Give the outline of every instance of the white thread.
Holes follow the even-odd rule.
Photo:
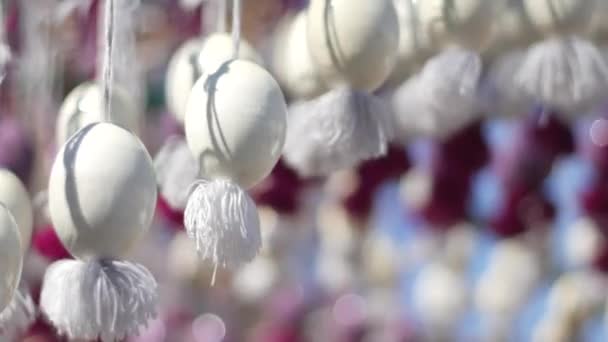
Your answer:
[[[114,0],[105,0],[104,27],[104,51],[103,74],[103,78],[102,82],[103,88],[103,101],[105,112],[105,120],[111,123],[111,104],[113,76],[113,56],[114,34],[114,19],[115,15],[114,10]]]
[[[233,0],[232,28],[233,52],[233,59],[237,59],[239,55],[240,42],[241,28],[241,0]]]

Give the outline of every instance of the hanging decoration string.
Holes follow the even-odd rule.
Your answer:
[[[240,42],[241,28],[241,0],[233,0],[232,26],[233,53],[233,59],[237,59],[239,55]]]
[[[218,15],[217,20],[217,32],[223,33],[226,32],[226,26],[227,4],[227,0],[217,0],[217,7],[218,5],[217,12]]]
[[[227,1],[229,0],[206,0],[201,3],[200,9],[201,25],[201,29],[200,33],[201,37],[215,32],[224,33],[226,32],[226,19],[228,10]]]
[[[103,78],[102,82],[103,86],[103,103],[105,111],[105,119],[107,122],[111,122],[111,109],[113,74],[113,60],[114,38],[115,10],[114,8],[116,0],[105,0],[104,27],[104,52],[105,52],[103,64]]]

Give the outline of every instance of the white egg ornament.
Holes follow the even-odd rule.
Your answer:
[[[462,0],[458,1],[448,0],[424,0],[415,2],[418,17],[421,23],[423,34],[427,36],[435,51],[450,46],[457,46],[473,50],[480,51],[488,47],[494,35],[494,25],[497,12],[501,10],[502,0]]]
[[[29,195],[23,183],[10,171],[6,169],[0,169],[0,202],[8,209],[15,221],[21,241],[21,250],[24,256],[29,248],[33,226],[33,210]],[[35,311],[31,296],[28,289],[22,281],[7,307],[3,312],[0,308],[0,339],[16,340],[19,335],[26,331],[35,319]]]
[[[21,276],[23,261],[23,255],[22,244],[18,226],[8,207],[0,202],[0,312],[4,311],[11,302],[16,292]]]
[[[140,327],[146,325],[155,314],[157,302],[156,283],[153,277],[143,266],[120,260],[146,232],[153,218],[157,196],[155,176],[151,158],[142,143],[130,132],[112,123],[94,123],[81,128],[61,148],[52,167],[49,183],[49,206],[52,222],[59,238],[67,249],[77,259],[58,261],[51,265],[46,272],[41,293],[40,306],[43,313],[58,331],[70,339],[111,341],[124,340],[127,336],[137,334]]]
[[[400,28],[399,37],[399,43],[397,59],[395,66],[387,82],[387,86],[395,86],[403,82],[423,65],[425,60],[430,57],[433,53],[431,46],[431,42],[428,36],[424,31],[416,7],[416,0],[392,0],[397,13]]]
[[[273,71],[276,76],[278,81],[289,97],[293,99],[310,99],[320,95],[327,90],[316,69],[308,47],[307,34],[307,11],[301,11],[299,12],[285,16],[278,25],[274,38],[273,48],[272,63]]]
[[[599,8],[596,0],[571,0],[567,1],[547,0],[525,0],[524,5],[532,24],[545,35],[545,40],[531,46],[520,67],[515,74],[517,87],[549,108],[563,112],[565,120],[573,120],[574,116],[601,101],[608,90],[608,64],[602,51],[587,39],[593,23],[592,14]]]
[[[33,228],[33,210],[29,194],[25,186],[15,174],[8,170],[0,168],[0,202],[6,206],[13,216],[16,222],[20,235],[23,246],[23,254],[27,251],[29,247]]]
[[[167,75],[165,92],[167,104],[170,111],[179,122],[183,124],[186,112],[187,101],[194,83],[206,72],[212,71],[228,60],[232,59],[232,49],[233,49],[231,37],[225,33],[215,33],[203,39],[201,38],[196,38],[186,41],[176,52],[171,59],[167,71]],[[248,43],[244,40],[240,40],[240,58],[252,61],[257,63],[261,63],[261,58],[255,49]]]
[[[105,121],[106,117],[106,111],[103,100],[103,90],[99,83],[93,82],[85,82],[75,88],[68,94],[59,110],[56,126],[56,145],[58,149],[61,146],[77,131],[87,125],[92,123]],[[118,125],[127,129],[137,134],[139,130],[141,115],[135,103],[123,89],[113,85],[111,97],[110,112],[115,113],[111,119]]]
[[[285,139],[286,127],[286,103],[279,86],[269,73],[257,64],[245,60],[237,59],[225,63],[214,73],[204,75],[194,85],[187,107],[185,125],[186,139],[199,167],[200,180],[189,198],[185,212],[185,226],[188,233],[195,241],[202,259],[224,268],[236,267],[253,259],[261,247],[260,223],[254,202],[244,190],[256,184],[269,174],[281,155]]]
[[[399,40],[399,26],[396,11],[391,0],[363,1],[337,0],[312,0],[308,9],[308,44],[314,65],[320,78],[332,89],[319,97],[299,104],[296,111],[290,111],[288,141],[285,151],[286,161],[301,174],[307,176],[322,175],[353,166],[364,160],[380,157],[385,154],[390,134],[389,111],[382,101],[370,94],[386,81],[396,62]]]

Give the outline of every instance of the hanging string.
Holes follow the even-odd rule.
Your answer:
[[[115,0],[105,0],[104,27],[104,49],[105,55],[103,65],[103,78],[102,82],[103,86],[103,103],[105,111],[105,119],[107,122],[111,122],[111,104],[113,76],[113,59],[115,14],[114,5]]]
[[[233,0],[232,26],[233,53],[233,59],[237,59],[239,55],[240,42],[241,26],[241,0]]]
[[[218,0],[217,3],[218,8],[217,27],[217,32],[223,33],[226,32],[226,26],[227,4],[227,0]]]

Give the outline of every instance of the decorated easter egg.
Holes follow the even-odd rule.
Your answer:
[[[13,173],[6,169],[0,169],[0,203],[3,203],[7,207],[14,219],[19,230],[24,252],[26,251],[29,246],[33,227],[33,211],[30,198],[26,188],[22,182]]]
[[[70,92],[64,101],[60,109],[56,129],[56,141],[57,147],[62,145],[78,130],[91,123],[105,121],[105,111],[106,111],[103,99],[103,89],[99,84],[92,82],[86,82],[75,88]],[[140,114],[137,109],[136,105],[125,91],[113,85],[112,90],[112,98],[110,111],[112,114],[111,120],[118,125],[137,133],[139,128]]]
[[[318,74],[314,64],[308,47],[307,34],[307,15],[304,10],[299,13],[287,16],[280,22],[274,39],[273,58],[273,71],[282,87],[290,97],[300,99],[309,99],[322,94],[325,89],[325,87]]]
[[[492,24],[495,19],[494,12],[499,1],[477,0],[451,1],[452,0],[427,0],[416,2],[418,16],[422,26],[423,34],[428,36],[434,48],[440,48],[445,46],[454,44],[466,48],[474,50],[480,50],[487,46],[491,40],[493,31]]]
[[[399,40],[399,26],[396,11],[391,0],[360,1],[344,0],[311,0],[308,10],[308,39],[309,49],[319,73],[323,80],[333,85],[347,84],[360,90],[375,90],[384,82],[391,72],[396,62]]]
[[[49,206],[52,222],[60,239],[71,254],[82,259],[101,257],[119,257],[127,252],[148,228],[152,220],[157,198],[156,181],[151,158],[142,143],[130,132],[116,125],[107,123],[94,123],[86,126],[74,134],[59,151],[52,168],[49,183]]]
[[[195,83],[187,106],[185,126],[186,137],[190,148],[199,164],[200,176],[209,179],[227,178],[244,187],[251,187],[268,175],[280,157],[284,145],[286,130],[286,104],[280,87],[270,74],[257,64],[244,60],[234,60],[223,65],[217,72],[203,76]]]
[[[591,29],[592,16],[596,8],[597,0],[524,0],[523,3],[526,14],[535,28],[545,34],[561,34],[584,33]]]
[[[23,254],[19,229],[16,222],[8,208],[0,202],[0,295],[0,312],[2,312],[10,303],[15,293],[21,277],[23,258]]]
[[[182,123],[185,113],[185,108],[190,91],[194,83],[201,75],[202,71],[198,63],[198,55],[202,47],[203,43],[201,39],[196,38],[185,42],[175,53],[171,59],[168,66],[165,90],[166,101],[169,111]]]
[[[166,95],[168,108],[173,115],[177,118],[180,123],[183,123],[188,99],[191,90],[194,84],[201,76],[205,72],[209,72],[218,67],[223,63],[233,58],[233,46],[232,39],[227,33],[215,33],[204,39],[197,38],[187,41],[179,48],[170,61],[167,72]],[[261,58],[252,46],[245,41],[241,40],[239,51],[239,57],[259,63]]]

